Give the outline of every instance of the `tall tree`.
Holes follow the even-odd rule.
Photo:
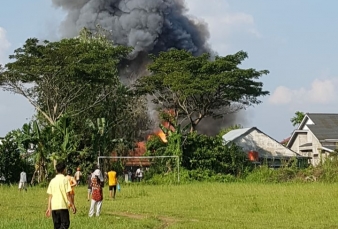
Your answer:
[[[289,120],[291,121],[293,126],[296,126],[300,124],[304,118],[305,117],[305,113],[304,112],[296,111],[295,114],[296,115]]]
[[[220,118],[227,114],[261,103],[258,97],[269,95],[269,91],[264,91],[262,82],[256,80],[262,76],[269,73],[267,70],[257,71],[251,68],[247,69],[242,69],[238,67],[247,57],[247,53],[241,51],[233,55],[229,55],[224,57],[217,56],[214,60],[210,60],[210,56],[207,53],[197,57],[184,50],[173,50],[160,53],[158,57],[152,56],[153,62],[148,67],[150,74],[139,79],[136,86],[139,92],[152,95],[154,104],[159,104],[162,109],[174,111],[177,119],[183,120],[187,120],[190,126],[190,131],[194,131],[199,123],[206,117]]]
[[[100,37],[98,38],[90,35],[88,31],[84,30],[79,37],[70,39],[64,39],[60,41],[54,42],[45,41],[41,42],[37,39],[28,39],[22,47],[15,50],[13,55],[10,56],[11,62],[5,65],[5,69],[0,72],[0,80],[4,89],[24,96],[36,109],[43,118],[50,124],[54,124],[60,117],[66,113],[70,116],[76,116],[94,107],[108,95],[111,91],[105,91],[96,85],[115,84],[118,82],[118,65],[120,60],[126,57],[131,50],[130,48],[121,46],[115,46],[111,43],[105,41]]]

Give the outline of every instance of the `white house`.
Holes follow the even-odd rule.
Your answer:
[[[225,142],[225,144],[229,144],[233,143],[239,146],[246,152],[250,153],[255,152],[258,158],[255,160],[261,163],[267,162],[270,167],[281,167],[282,163],[287,161],[293,158],[297,158],[299,162],[299,166],[307,166],[308,162],[306,157],[301,156],[292,150],[286,147],[271,137],[261,131],[255,127],[250,128],[246,128],[233,130],[222,136],[222,137]]]
[[[338,139],[338,114],[320,113],[307,113],[299,126],[293,133],[290,139],[287,144],[287,147],[301,155],[311,157],[311,164],[316,165],[322,160],[329,156],[333,152],[337,149]]]

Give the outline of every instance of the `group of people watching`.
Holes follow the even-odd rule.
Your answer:
[[[75,187],[81,184],[82,173],[79,167],[73,177],[71,169],[66,170],[66,165],[63,163],[59,163],[55,166],[57,174],[50,182],[46,193],[49,195],[48,202],[48,206],[46,212],[46,216],[48,217],[52,216],[54,228],[69,228],[70,224],[69,209],[75,214],[77,210],[75,206]],[[108,180],[109,198],[115,199],[116,194],[116,190],[119,190],[119,184],[116,172],[113,167],[107,172],[103,174],[97,165],[92,168],[92,172],[87,177],[88,194],[87,199],[90,203],[89,214],[88,212],[89,217],[95,216],[99,216],[101,211],[102,206],[104,182],[105,182],[105,176]],[[133,174],[130,169],[128,172],[128,180],[133,181],[135,180],[139,182],[143,179],[143,171],[140,166]],[[20,173],[19,190],[27,190],[27,174],[23,171]]]
[[[75,206],[75,194],[74,187],[80,184],[82,174],[79,167],[73,178],[72,171],[68,169],[66,173],[66,167],[64,163],[58,163],[56,166],[57,175],[50,181],[47,191],[48,197],[48,206],[46,212],[46,216],[48,217],[52,216],[54,228],[64,228],[66,229],[70,227],[69,208],[75,214],[77,210]],[[88,190],[88,202],[90,199],[89,217],[95,216],[99,216],[101,211],[103,198],[104,177],[98,166],[94,166],[91,173],[87,176]],[[109,192],[109,197],[115,200],[116,190],[119,185],[116,172],[113,168],[105,174],[108,178]]]

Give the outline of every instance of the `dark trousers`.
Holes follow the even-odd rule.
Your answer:
[[[62,209],[58,210],[52,210],[52,217],[54,225],[54,229],[68,229],[70,225],[70,222],[69,213],[68,209]]]

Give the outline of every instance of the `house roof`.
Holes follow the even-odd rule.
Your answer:
[[[328,128],[337,128],[338,126],[338,114],[334,113],[307,113],[307,116],[316,124],[314,125],[319,125]]]
[[[225,142],[225,144],[226,144],[244,135],[254,129],[257,129],[254,127],[250,128],[245,128],[232,130],[227,133],[224,135],[222,137]]]
[[[298,128],[293,133],[290,140],[287,145],[287,147],[290,147],[295,139],[296,139],[297,133],[304,131],[305,130],[301,130],[306,126],[307,126],[309,130],[313,133],[316,138],[320,141],[327,139],[338,139],[338,114],[334,113],[306,113],[301,123]],[[307,123],[309,119],[314,123],[312,124],[305,124]]]
[[[338,126],[334,128],[323,126],[318,126],[317,124],[315,125],[308,125],[308,127],[311,131],[316,137],[316,138],[320,141],[327,139],[338,139]]]
[[[282,140],[280,143],[284,145],[285,144],[289,142],[287,141],[289,141],[291,137],[289,137],[287,138]]]
[[[323,148],[321,149],[324,149],[331,152],[333,152],[338,148],[335,146],[329,145],[325,145],[321,147]]]
[[[258,131],[258,132],[263,134],[277,143],[281,145],[281,147],[286,147],[284,146],[279,142],[275,139],[264,133],[262,131],[255,127],[250,127],[252,128],[246,128],[233,130],[222,136],[222,137],[225,142],[225,144],[227,144],[237,139],[246,135],[254,130]],[[291,155],[283,155],[286,156],[295,156],[299,158],[305,158],[297,153],[289,149],[287,149],[294,153]],[[272,157],[276,157],[276,155],[272,156]],[[268,157],[266,154],[265,157]]]

